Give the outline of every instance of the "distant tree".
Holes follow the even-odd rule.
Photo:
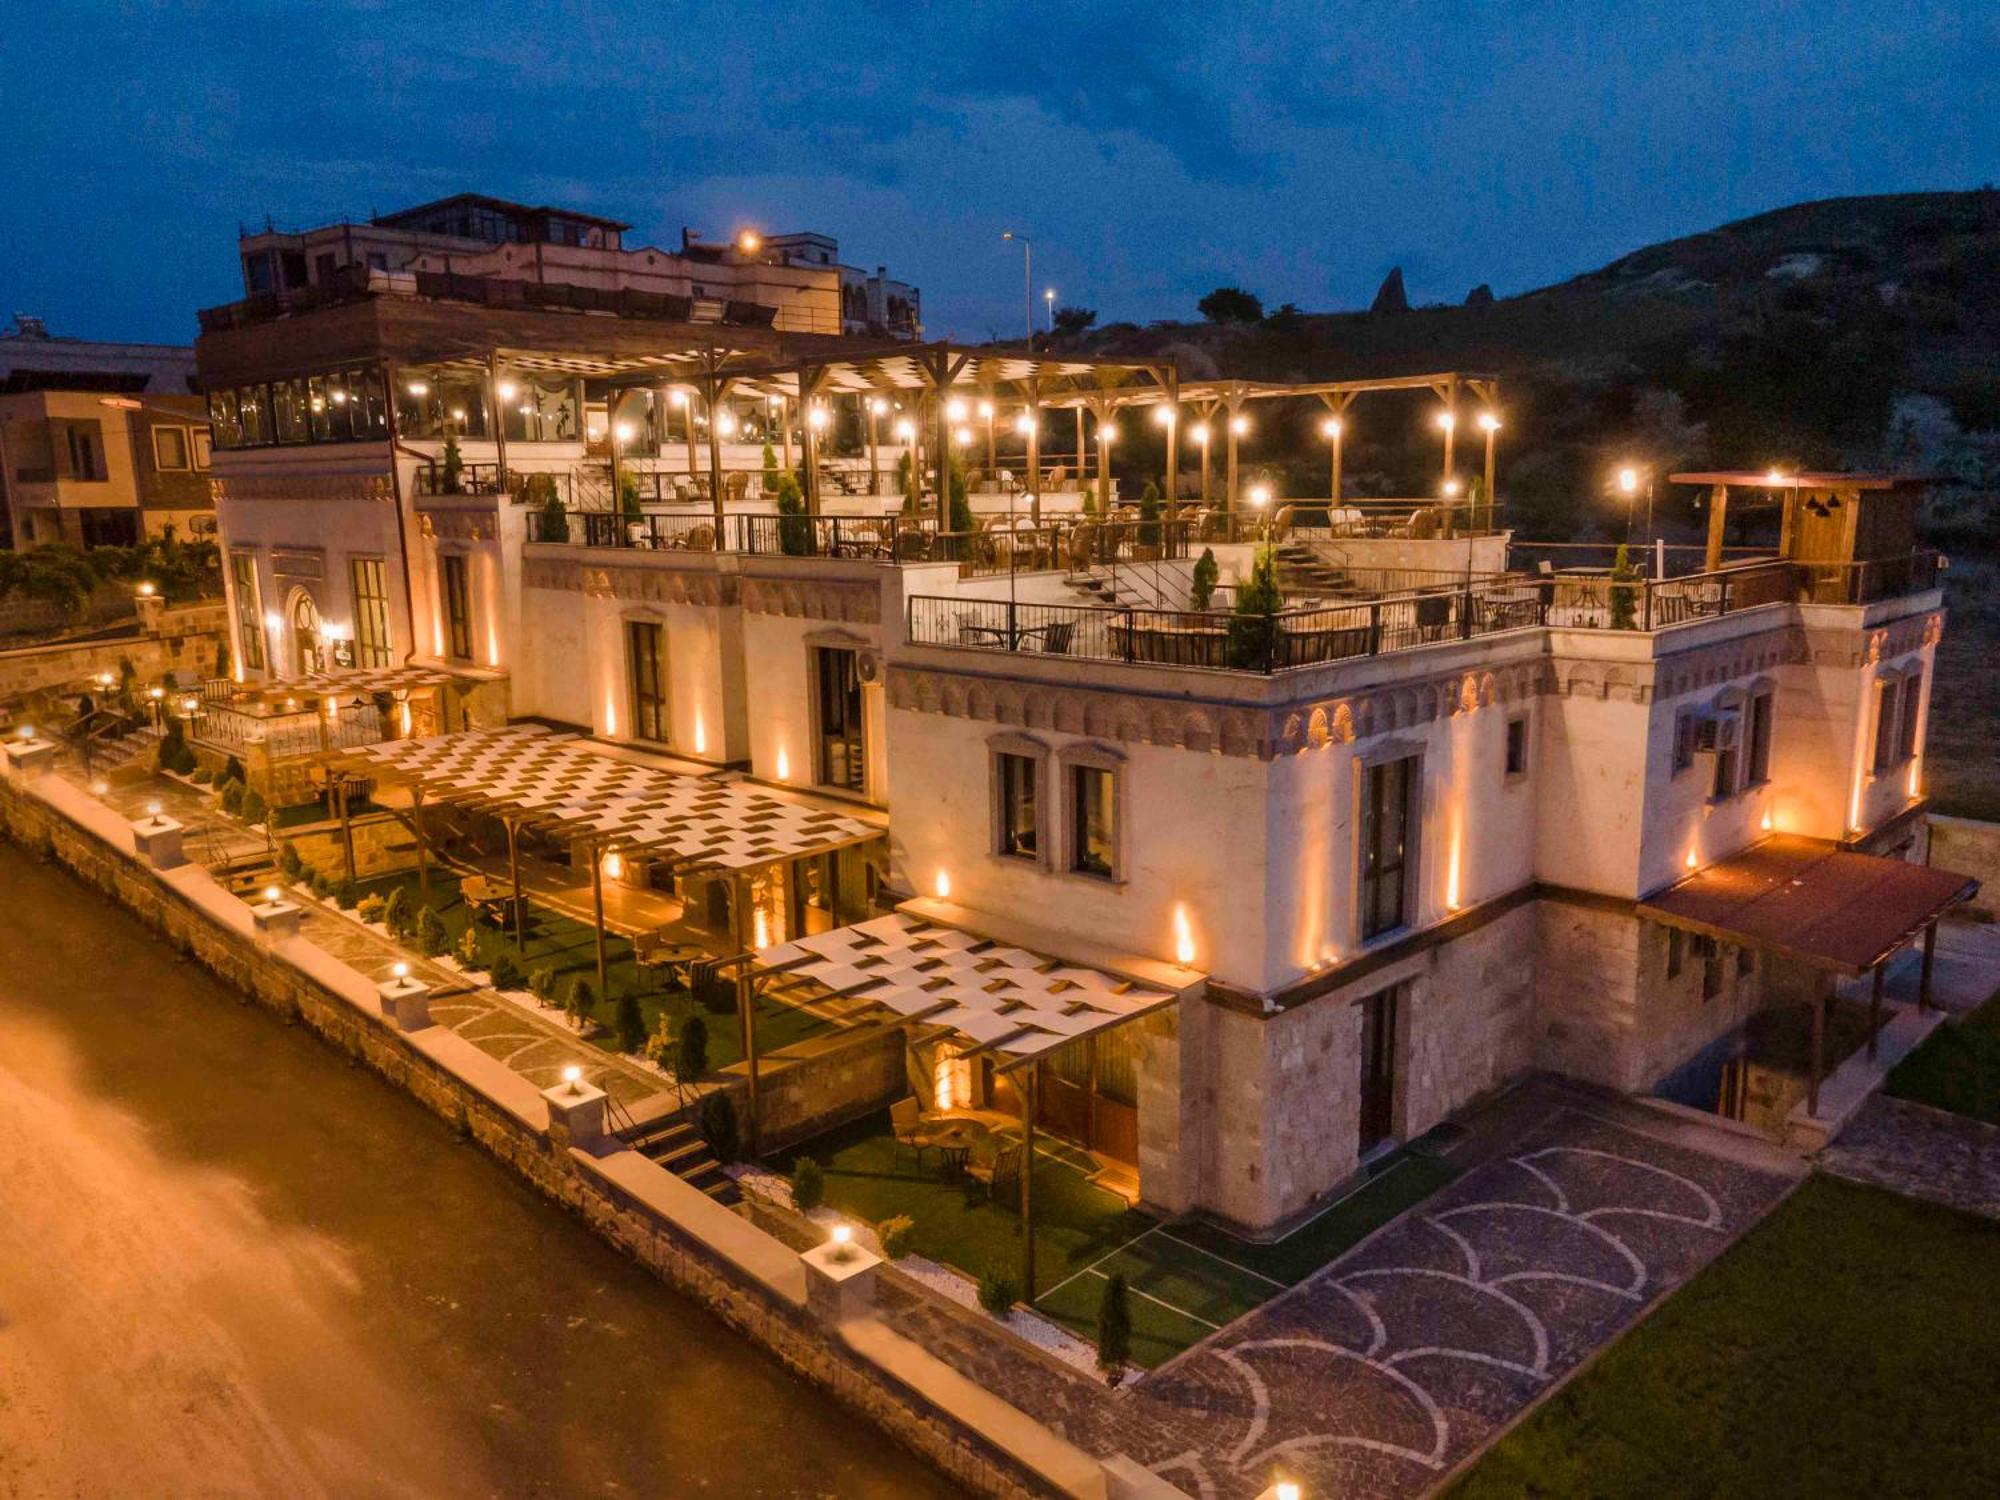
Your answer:
[[[1480,283],[1467,294],[1464,305],[1468,307],[1483,307],[1492,305],[1495,300],[1491,287],[1486,283]]]
[[[1204,318],[1212,322],[1233,322],[1254,323],[1263,319],[1263,309],[1260,299],[1248,292],[1236,287],[1219,287],[1200,300],[1196,306]]]
[[[1060,338],[1073,338],[1079,336],[1096,323],[1097,315],[1096,310],[1070,306],[1057,308],[1053,316],[1054,332]]]
[[[1275,332],[1289,334],[1301,332],[1305,325],[1305,315],[1294,303],[1286,302],[1264,318],[1265,327]]]

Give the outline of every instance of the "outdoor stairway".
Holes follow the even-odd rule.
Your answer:
[[[726,1174],[699,1132],[682,1118],[671,1117],[647,1125],[625,1139],[625,1144],[662,1166],[725,1206],[734,1206],[742,1198],[736,1182]]]
[[[1344,569],[1323,559],[1312,547],[1301,541],[1293,540],[1278,544],[1274,550],[1278,585],[1287,599],[1297,596],[1338,596],[1353,592],[1353,579]]]
[[[1167,561],[1120,564],[1116,570],[1096,565],[1087,572],[1066,577],[1065,585],[1085,603],[1118,608],[1177,610],[1187,608],[1192,562],[1179,558]]]

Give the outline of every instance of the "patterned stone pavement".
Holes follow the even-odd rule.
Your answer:
[[[1203,1500],[1256,1496],[1280,1469],[1314,1494],[1397,1496],[1422,1494],[1472,1451],[1771,1207],[1796,1175],[1755,1149],[1712,1154],[1688,1144],[1708,1134],[1667,1124],[1656,1130],[1630,1110],[1531,1084],[1530,1108],[1513,1110],[1512,1134],[1491,1157],[1333,1264],[1120,1393],[995,1347],[936,1310],[897,1301],[889,1315],[905,1332],[1096,1454],[1122,1451]]]
[[[1879,1096],[1870,1100],[1834,1141],[1819,1153],[1816,1163],[1830,1174],[2000,1220],[2000,1128],[1901,1099]]]

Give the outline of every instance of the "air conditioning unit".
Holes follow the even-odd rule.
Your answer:
[[[1732,710],[1715,713],[1702,718],[1697,729],[1696,748],[1699,752],[1717,753],[1735,749],[1739,743],[1740,729],[1740,714]]]
[[[884,669],[883,660],[877,652],[863,651],[857,654],[856,673],[858,680],[863,684],[874,684],[881,680]]]

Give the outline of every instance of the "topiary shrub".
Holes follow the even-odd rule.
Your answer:
[[[304,874],[303,861],[295,845],[288,841],[281,845],[277,860],[277,868],[289,880],[299,880]]]
[[[455,947],[455,955],[462,966],[470,970],[477,970],[486,967],[481,961],[481,934],[478,926],[469,924],[461,935]]]
[[[808,1155],[801,1155],[795,1161],[791,1175],[790,1184],[794,1206],[802,1213],[809,1213],[823,1204],[825,1187],[823,1169],[816,1159]]]
[[[1220,569],[1212,548],[1205,546],[1192,571],[1190,583],[1190,609],[1197,611],[1208,609],[1220,575]]]
[[[415,935],[421,952],[427,957],[436,957],[444,954],[451,945],[449,932],[437,911],[426,904],[418,911],[415,924]]]
[[[1249,577],[1236,590],[1235,610],[1228,622],[1225,650],[1228,666],[1241,670],[1268,670],[1275,665],[1279,633],[1277,614],[1283,603],[1276,579],[1275,554],[1266,546],[1257,553]]]
[[[542,1003],[551,1005],[555,1003],[558,983],[558,972],[552,964],[536,967],[530,974],[528,982],[530,992]]]
[[[1161,529],[1160,520],[1162,497],[1156,484],[1149,477],[1138,502],[1139,523],[1136,535],[1137,543],[1142,546],[1157,547],[1161,544]]]
[[[598,998],[593,985],[587,977],[579,975],[572,980],[565,995],[565,1009],[572,1022],[580,1029],[590,1021]]]
[[[996,1318],[1007,1317],[1018,1297],[1018,1289],[1012,1279],[998,1272],[989,1272],[981,1278],[978,1290],[978,1300],[981,1308]]]
[[[525,985],[525,976],[520,961],[512,949],[504,948],[494,956],[489,969],[489,981],[494,988],[505,990],[519,990]]]
[[[909,1253],[911,1236],[914,1229],[914,1221],[909,1215],[896,1215],[878,1225],[877,1232],[884,1256],[892,1260],[899,1259]]]
[[[1116,1386],[1122,1378],[1131,1355],[1131,1320],[1126,1282],[1123,1275],[1114,1273],[1107,1278],[1099,1308],[1097,1327],[1097,1367],[1111,1385]]]
[[[262,794],[255,787],[245,787],[238,814],[244,821],[253,825],[263,823],[268,815],[268,805]]]
[[[684,1085],[693,1084],[707,1073],[709,1064],[708,1050],[709,1036],[705,1020],[699,1014],[690,1014],[681,1021],[673,1055],[672,1068],[678,1082]]]
[[[368,923],[384,923],[387,901],[380,893],[372,893],[360,899],[355,909],[357,917]]]
[[[619,996],[615,1006],[614,1024],[621,1052],[638,1053],[646,1040],[643,1016],[636,994],[628,989]]]
[[[247,777],[244,766],[236,755],[230,754],[226,760],[218,779],[222,782],[234,781],[240,784],[247,784]]]
[[[315,897],[323,899],[327,898],[333,890],[333,883],[326,874],[316,869],[306,872],[306,884]]]
[[[738,1127],[733,1102],[727,1093],[717,1091],[706,1096],[701,1103],[698,1119],[698,1128],[711,1152],[720,1163],[727,1164],[736,1160],[739,1153]]]
[[[381,920],[391,936],[400,940],[409,938],[413,934],[415,923],[414,902],[407,887],[399,885],[391,889],[386,901]]]
[[[245,784],[239,779],[230,779],[224,781],[220,789],[219,798],[219,805],[222,811],[227,814],[240,816],[243,798],[246,790]]]

